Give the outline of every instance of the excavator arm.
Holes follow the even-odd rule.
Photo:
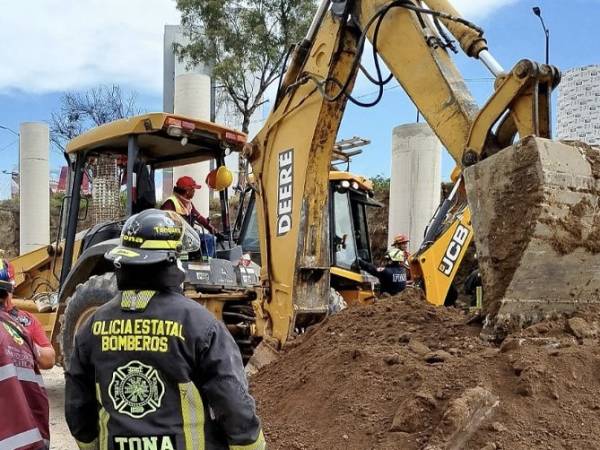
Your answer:
[[[262,265],[261,277],[264,293],[263,309],[269,319],[263,334],[272,336],[282,344],[295,328],[301,328],[323,318],[327,313],[329,293],[329,268],[328,173],[332,150],[342,117],[359,69],[361,54],[367,39],[418,108],[445,147],[461,167],[474,164],[512,142],[516,134],[549,137],[549,94],[558,81],[558,73],[555,69],[524,60],[506,74],[490,55],[481,29],[462,19],[446,0],[411,1],[407,0],[322,1],[306,38],[296,46],[272,111],[263,128],[243,152],[251,164],[258,191],[257,207]],[[448,31],[453,35],[467,55],[481,59],[496,77],[496,89],[483,109],[477,107],[449,54]],[[378,82],[383,90],[381,76]]]
[[[329,292],[329,230],[327,226],[328,177],[332,151],[347,99],[344,94],[334,101],[326,99],[335,95],[339,89],[333,82],[321,87],[314,80],[336,79],[353,81],[357,73],[352,63],[357,57],[357,30],[323,9],[315,21],[314,34],[298,47],[282,86],[276,108],[272,111],[263,128],[244,152],[251,164],[257,187],[257,213],[259,228],[262,272],[261,279],[267,295],[263,308],[270,318],[270,328],[266,333],[283,343],[295,327],[308,324],[327,315]],[[290,76],[296,70],[297,76]]]

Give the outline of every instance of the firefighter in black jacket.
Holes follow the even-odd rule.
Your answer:
[[[172,211],[147,210],[130,218],[124,225],[120,245],[105,255],[114,265],[120,294],[95,312],[76,334],[74,350],[66,375],[66,417],[71,432],[82,449],[133,450],[150,448],[164,450],[234,449],[239,450],[265,449],[266,445],[255,409],[255,402],[249,394],[240,353],[232,337],[221,322],[202,306],[185,298],[180,291],[185,276],[177,257],[181,250],[196,251],[200,246],[199,236]]]
[[[384,267],[377,267],[370,263],[361,259],[358,260],[359,266],[363,270],[378,278],[380,283],[380,291],[382,294],[386,293],[391,295],[395,295],[406,289],[407,279],[407,269],[405,263],[405,259],[403,251],[398,249],[393,248],[388,251],[385,256],[386,263]]]

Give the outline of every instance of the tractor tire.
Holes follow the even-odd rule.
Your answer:
[[[61,318],[61,329],[59,340],[61,351],[63,367],[68,371],[70,358],[73,352],[75,337],[79,329],[85,322],[98,308],[112,299],[118,294],[115,274],[110,272],[102,275],[94,276],[90,277],[85,283],[78,285],[75,291],[66,301],[66,306],[65,311]]]

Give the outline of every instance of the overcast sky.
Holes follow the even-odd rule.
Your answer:
[[[14,89],[26,92],[37,93],[76,89],[93,86],[99,83],[118,83],[134,86],[141,91],[160,92],[162,79],[162,45],[164,24],[179,23],[179,15],[175,7],[175,2],[170,0],[23,0],[15,1],[1,0],[2,10],[0,17],[0,40],[5,44],[2,64],[0,68],[0,90]],[[10,42],[10,50],[5,46]]]
[[[17,90],[29,93],[44,93],[84,88],[103,83],[117,83],[134,87],[141,92],[160,93],[162,80],[162,43],[164,24],[179,23],[179,15],[173,0],[25,0],[15,1],[1,0],[2,10],[0,17],[0,42],[10,43],[10,48],[5,47],[0,72],[0,91]],[[455,0],[454,4],[465,17],[480,18],[515,0]]]

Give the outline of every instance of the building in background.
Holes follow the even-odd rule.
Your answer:
[[[66,166],[62,166],[61,168],[57,185],[57,192],[60,193],[68,194],[68,176],[69,168]],[[90,181],[88,176],[84,176],[82,179],[81,190],[83,195],[91,195],[91,188]]]
[[[600,145],[600,65],[593,65],[569,70],[563,73],[562,80],[559,87],[558,106],[558,123],[557,138],[568,140],[579,140],[591,145]]]

